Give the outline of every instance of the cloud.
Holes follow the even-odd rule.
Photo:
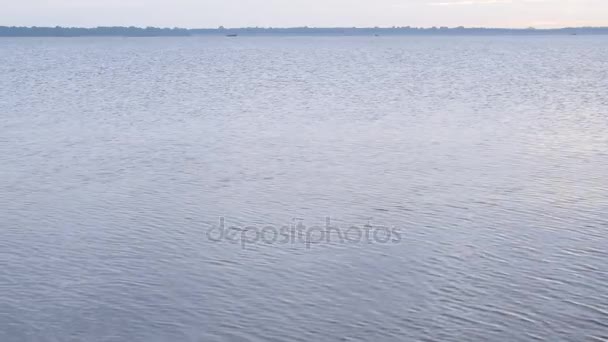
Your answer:
[[[435,6],[463,6],[470,5],[482,5],[501,4],[512,3],[512,1],[510,0],[464,0],[462,1],[439,2],[428,3],[430,4],[428,5]]]
[[[449,1],[435,2],[428,3],[428,5],[435,6],[451,6],[482,5],[505,4],[514,4],[537,3],[547,3],[553,0],[456,0],[452,1],[448,0]]]

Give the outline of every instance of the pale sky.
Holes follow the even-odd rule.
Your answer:
[[[105,25],[204,28],[220,26],[233,27],[255,26],[268,27],[321,26],[325,27],[416,26],[428,27],[433,26],[535,27],[539,28],[573,26],[608,26],[608,0],[0,0],[0,26],[78,26],[89,27]]]

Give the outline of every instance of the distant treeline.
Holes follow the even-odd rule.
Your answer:
[[[186,29],[173,28],[175,29],[149,27],[145,28],[131,27],[107,27],[87,28],[65,27],[12,27],[0,26],[0,36],[9,37],[67,37],[90,36],[118,36],[141,37],[166,36],[188,36],[192,34]]]
[[[311,28],[307,27],[285,28],[261,28],[257,27],[247,28],[188,29],[178,28],[161,28],[149,27],[145,28],[131,27],[105,27],[87,28],[65,27],[14,27],[0,26],[0,37],[63,37],[96,36],[150,37],[165,36],[223,35],[265,36],[272,35],[289,35],[312,36],[316,35],[329,36],[397,35],[579,35],[608,34],[608,27],[588,27],[549,29],[535,29],[473,28],[457,27],[453,28],[443,27],[421,28],[414,27],[366,28]]]

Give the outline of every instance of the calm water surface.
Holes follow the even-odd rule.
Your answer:
[[[608,333],[608,37],[565,36],[561,37],[503,37],[159,38],[0,39],[0,341],[32,341],[526,341],[607,341]],[[325,241],[317,244],[215,241],[206,234],[223,216],[233,226],[290,225],[296,218],[305,225],[322,225],[328,215],[336,226],[386,225],[400,230],[401,240],[395,243]]]

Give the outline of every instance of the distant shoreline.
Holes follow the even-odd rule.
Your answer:
[[[425,28],[410,27],[360,28],[320,28],[306,27],[284,28],[233,28],[201,29],[167,28],[149,27],[145,28],[133,27],[103,27],[89,28],[67,27],[16,27],[0,26],[0,37],[151,37],[222,36],[233,35],[242,36],[390,36],[413,35],[419,36],[438,35],[459,35],[488,36],[513,35],[517,36],[530,35],[608,35],[608,27],[582,27],[547,29],[524,28],[520,29],[496,28],[437,27]]]

